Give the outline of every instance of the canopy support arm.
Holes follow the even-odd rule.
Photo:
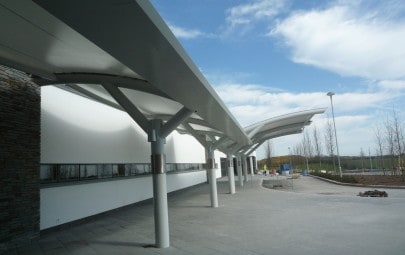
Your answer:
[[[170,119],[163,125],[160,131],[160,136],[162,137],[166,137],[174,130],[184,121],[190,116],[193,112],[188,109],[185,107],[184,107],[180,110]]]
[[[102,85],[108,92],[121,106],[137,123],[146,133],[148,133],[149,127],[149,122],[148,120],[138,108],[125,96],[123,92],[120,91],[118,87],[109,83],[103,83]]]
[[[188,132],[204,147],[207,147],[207,141],[202,138],[191,126],[189,123],[183,122],[182,124],[187,131]]]

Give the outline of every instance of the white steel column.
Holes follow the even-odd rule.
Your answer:
[[[252,157],[248,157],[250,158],[249,160],[251,172],[252,181],[253,180],[254,172],[253,165],[253,161]]]
[[[235,192],[235,187],[234,174],[233,159],[232,154],[228,153],[227,156],[227,162],[228,172],[229,190],[230,194],[234,194]]]
[[[151,126],[149,140],[151,143],[151,159],[153,182],[153,191],[155,232],[155,240],[157,248],[165,248],[170,246],[169,231],[168,214],[167,191],[165,167],[165,159],[164,148],[165,138],[160,137],[159,135],[162,124],[162,120],[151,120]]]
[[[241,160],[241,156],[238,155],[236,158],[237,160],[237,170],[239,185],[241,187],[243,187],[243,183],[242,170]]]
[[[255,169],[259,170],[258,169],[258,164],[256,156],[254,156],[255,165]]]
[[[210,191],[211,207],[216,208],[218,207],[218,203],[217,186],[216,173],[215,162],[214,151],[208,147],[207,152],[207,167],[209,182],[210,187]]]
[[[246,156],[242,156],[243,169],[244,181],[245,182],[249,181],[248,180],[247,173],[247,158]]]
[[[151,160],[153,183],[154,212],[155,234],[156,248],[165,248],[170,246],[167,195],[167,188],[165,168],[165,157],[164,150],[165,138],[179,125],[189,117],[193,112],[185,107],[181,108],[176,114],[163,125],[163,121],[159,119],[151,120],[149,121],[143,114],[122,92],[118,87],[109,83],[103,83],[103,86],[117,102],[148,135],[148,140],[151,144]]]

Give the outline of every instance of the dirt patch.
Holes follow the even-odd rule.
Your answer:
[[[390,176],[370,175],[354,175],[354,177],[358,183],[368,185],[378,185],[397,186],[405,186],[405,182],[402,176]]]

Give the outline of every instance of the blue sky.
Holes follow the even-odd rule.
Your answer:
[[[242,126],[290,112],[322,107],[329,107],[325,115],[317,116],[311,126],[306,128],[310,133],[313,126],[323,133],[328,116],[331,117],[329,97],[325,95],[330,90],[337,94],[333,97],[340,152],[341,155],[359,155],[361,150],[375,152],[376,146],[374,132],[376,126],[381,125],[394,106],[401,120],[405,119],[403,110],[405,105],[405,2],[400,0],[377,1],[373,0],[338,0],[334,1],[314,0],[299,1],[285,0],[257,0],[249,1],[227,0],[152,0],[152,3],[194,61]],[[288,153],[288,147],[293,147],[302,140],[302,134],[273,139],[274,155],[284,155]],[[258,158],[264,157],[263,149],[258,149]]]

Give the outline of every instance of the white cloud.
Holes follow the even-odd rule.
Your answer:
[[[176,26],[172,24],[168,24],[169,27],[175,36],[180,39],[193,39],[203,37],[212,37],[212,35],[208,34],[196,29],[189,29]]]
[[[327,99],[324,93],[306,93],[296,94],[285,92],[280,92],[280,90],[267,88],[259,85],[248,85],[227,83],[216,87],[215,88],[218,94],[241,124],[243,126],[265,119],[294,111],[299,111],[314,108],[318,108],[327,106]]]
[[[405,90],[405,80],[382,80],[384,81],[380,81],[378,85],[383,89],[386,90],[394,91],[398,91]]]
[[[405,79],[405,71],[405,23],[405,19],[395,19],[387,13],[386,1],[372,9],[365,9],[360,0],[353,3],[346,1],[341,1],[336,4],[325,9],[296,12],[280,22],[268,35],[280,38],[291,49],[293,62],[311,65],[347,76],[356,76],[379,80],[392,79]],[[385,10],[379,12],[380,7]]]
[[[227,28],[226,35],[238,29],[241,34],[243,34],[251,28],[255,23],[260,21],[272,19],[285,9],[289,1],[285,0],[258,0],[246,4],[242,4],[231,8],[226,11],[226,21],[228,26]]]
[[[400,95],[390,93],[383,90],[382,91],[372,92],[353,92],[341,94],[336,94],[333,98],[333,103],[336,111],[341,112],[350,112],[355,111],[372,108],[377,108],[383,105],[387,102],[399,96]]]
[[[269,88],[255,84],[244,84],[228,82],[214,87],[221,98],[241,125],[244,126],[273,117],[294,112],[318,108],[328,108],[325,115],[316,115],[313,119],[312,125],[306,128],[311,130],[315,124],[322,134],[323,134],[326,120],[329,116],[331,119],[330,99],[326,96],[326,92],[298,93],[287,92],[273,88]],[[386,113],[386,109],[390,109],[391,105],[385,105],[393,99],[401,97],[401,93],[391,93],[388,91],[381,89],[374,92],[363,92],[361,91],[334,95],[333,100],[340,147],[342,155],[356,155],[361,147],[366,148],[374,146],[373,133],[373,127],[381,121],[381,117]],[[288,152],[288,148],[297,144],[302,140],[302,135],[292,135],[275,139],[274,140],[277,155],[286,155]],[[262,151],[260,148],[257,153],[261,155]]]
[[[238,120],[243,126],[272,117],[296,111],[309,110],[307,109],[330,107],[330,101],[325,92],[291,93],[258,85],[230,83],[226,83],[215,87],[218,94]],[[384,91],[378,91],[371,93],[355,92],[351,93],[337,94],[333,97],[333,102],[335,109],[335,113],[341,114],[353,112],[371,108],[378,108],[389,100],[399,96],[398,94],[389,93]]]
[[[401,1],[362,1],[336,0],[332,4],[315,9],[292,12],[285,17],[288,6],[287,1],[256,1],[229,9],[227,15],[228,32],[237,32],[241,34],[262,24],[268,28],[274,26],[269,36],[279,39],[290,49],[292,60],[297,63],[309,65],[345,76],[364,77],[372,86],[353,89],[353,92],[337,93],[333,99],[341,155],[358,155],[361,147],[366,150],[370,147],[373,152],[374,140],[373,129],[392,106],[392,102],[399,102],[405,90],[405,24],[404,14],[405,3]],[[325,91],[302,93],[296,93],[254,84],[246,84],[234,82],[237,78],[218,82],[215,88],[220,96],[242,126],[287,113],[315,108],[328,107],[327,114],[331,116],[330,103]],[[288,155],[288,149],[301,141],[303,135],[292,135],[274,139],[277,155]],[[313,124],[323,131],[327,115],[321,115],[313,118]]]

